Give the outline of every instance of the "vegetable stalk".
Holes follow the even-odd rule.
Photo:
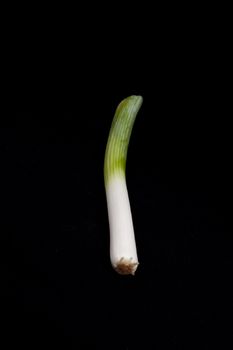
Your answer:
[[[136,116],[141,106],[143,100],[141,96],[130,96],[122,101],[117,108],[112,123],[109,135],[105,154],[104,167],[104,177],[108,211],[110,234],[110,257],[113,268],[120,274],[134,274],[138,265],[138,259],[131,211],[126,182],[125,172],[128,146],[132,130]]]

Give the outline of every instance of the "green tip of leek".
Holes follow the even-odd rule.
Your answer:
[[[138,112],[142,104],[143,100],[142,96],[135,96],[133,95],[123,100],[118,106],[115,113],[112,123],[109,135],[105,154],[104,169],[104,174],[105,182],[106,184],[110,177],[116,173],[118,173],[125,176],[126,161],[129,142],[133,126]]]

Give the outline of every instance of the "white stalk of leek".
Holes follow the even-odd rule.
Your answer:
[[[110,257],[113,268],[120,274],[134,274],[138,265],[138,261],[136,245],[132,218],[130,205],[126,183],[125,171],[128,146],[134,122],[143,100],[141,96],[130,96],[122,101],[118,106],[115,113],[109,135],[105,154],[104,167],[104,175],[110,231]]]

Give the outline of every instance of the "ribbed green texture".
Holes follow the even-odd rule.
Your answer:
[[[121,176],[125,176],[125,171],[127,155],[128,146],[131,134],[135,119],[140,108],[143,100],[141,96],[130,96],[122,101],[118,106],[115,113],[112,123],[109,135],[105,155],[104,166],[104,170],[105,186],[111,177],[111,176],[117,173]]]

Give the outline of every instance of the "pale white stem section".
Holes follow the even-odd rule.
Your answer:
[[[109,221],[110,231],[110,256],[112,265],[119,274],[134,274],[138,265],[138,261],[136,245],[132,218],[130,204],[124,175],[120,173],[113,174],[106,185],[106,192]]]

